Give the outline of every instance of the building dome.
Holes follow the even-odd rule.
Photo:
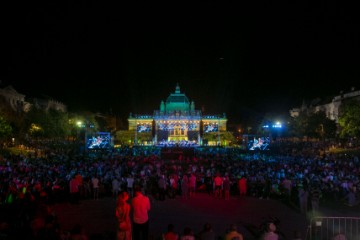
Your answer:
[[[178,84],[177,84],[175,92],[170,94],[166,101],[166,111],[189,111],[190,109],[190,102],[186,95],[185,94],[180,92],[180,88]]]

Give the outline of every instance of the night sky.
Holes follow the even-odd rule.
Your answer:
[[[2,15],[2,40],[6,40],[1,49],[1,86],[13,85],[16,90],[30,97],[50,96],[65,103],[71,111],[89,110],[106,113],[110,111],[126,119],[130,113],[151,114],[175,89],[177,83],[190,100],[194,100],[196,109],[201,109],[206,114],[226,113],[230,122],[239,122],[271,112],[282,113],[300,105],[303,99],[308,100],[318,97],[337,94],[342,90],[348,90],[352,87],[360,88],[359,51],[359,26],[350,7],[345,8],[333,0],[317,4],[300,1],[296,3],[260,4],[256,6],[245,6],[206,3],[186,5],[109,5],[102,3],[73,1],[68,3],[49,3],[6,6]]]

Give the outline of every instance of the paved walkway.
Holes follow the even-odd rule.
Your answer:
[[[152,200],[150,215],[150,230],[151,236],[155,239],[159,239],[162,233],[166,231],[167,225],[172,222],[175,226],[175,231],[181,234],[185,226],[190,226],[195,233],[199,233],[205,223],[207,222],[211,223],[217,236],[223,236],[231,223],[237,224],[240,232],[244,235],[244,239],[255,239],[254,232],[250,231],[260,225],[267,216],[276,216],[280,221],[280,228],[288,240],[292,238],[293,231],[297,230],[301,232],[304,240],[307,228],[307,221],[305,216],[300,214],[297,210],[289,207],[276,200],[267,200],[250,197],[246,197],[241,199],[234,197],[226,201],[213,198],[204,193],[200,193],[193,198],[188,200],[184,200],[179,197],[175,199],[167,199],[163,201]],[[81,224],[91,239],[114,239],[116,224],[116,220],[114,215],[115,201],[113,198],[108,197],[97,200],[84,200],[78,205],[73,205],[66,203],[54,205],[55,212],[58,216],[61,225],[64,230],[69,230],[77,223]]]

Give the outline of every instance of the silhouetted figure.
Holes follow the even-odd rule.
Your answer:
[[[134,187],[134,197],[131,202],[131,205],[133,209],[133,240],[148,240],[149,234],[149,221],[148,212],[150,209],[150,201],[148,197],[143,195],[139,186]]]

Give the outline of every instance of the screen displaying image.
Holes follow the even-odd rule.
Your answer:
[[[151,124],[139,124],[141,125],[137,125],[137,132],[151,132],[152,127]]]
[[[252,150],[250,151],[257,150],[269,150],[270,140],[270,138],[268,137],[255,137],[251,139],[249,139],[248,144],[248,150]]]
[[[217,132],[218,130],[218,125],[216,124],[205,124],[204,127],[204,132]]]
[[[92,136],[87,139],[87,143],[86,145],[88,149],[103,149],[110,148],[111,146],[111,140],[110,133],[106,132],[100,132],[93,136]]]

